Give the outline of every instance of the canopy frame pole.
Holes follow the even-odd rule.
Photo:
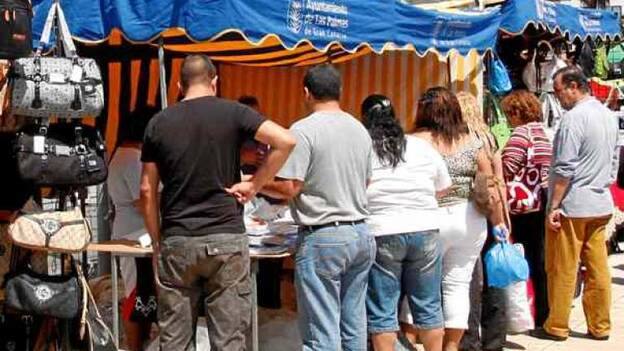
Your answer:
[[[160,37],[158,43],[158,49],[159,71],[159,79],[161,102],[161,110],[167,109],[168,105],[167,81],[166,76],[165,57],[164,46],[164,42],[162,37]]]

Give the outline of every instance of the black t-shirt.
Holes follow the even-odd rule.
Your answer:
[[[240,181],[240,149],[244,140],[253,138],[264,119],[254,110],[238,103],[214,97],[203,97],[181,102],[157,114],[150,122],[146,130],[142,154],[142,161],[156,163],[163,185],[161,200],[162,232],[164,237],[177,235],[184,236],[201,236],[211,234],[245,233],[245,229],[242,214],[243,207],[223,189]]]

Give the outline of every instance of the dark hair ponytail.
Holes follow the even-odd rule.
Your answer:
[[[376,94],[368,96],[363,102],[361,108],[363,123],[368,130],[372,139],[374,150],[382,165],[395,167],[401,162],[405,161],[404,157],[406,146],[406,141],[404,132],[396,118],[394,109],[389,99],[385,96]]]

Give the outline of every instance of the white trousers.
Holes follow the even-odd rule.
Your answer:
[[[443,246],[443,264],[442,291],[445,328],[456,329],[468,329],[468,320],[470,309],[470,302],[469,293],[473,270],[487,237],[487,225],[485,217],[477,211],[472,203],[467,202],[459,204],[440,208],[440,235]],[[406,323],[413,324],[413,319],[405,299],[403,299],[401,309],[400,320]]]

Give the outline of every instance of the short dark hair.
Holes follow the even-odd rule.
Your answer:
[[[572,82],[576,83],[578,89],[586,93],[590,93],[590,88],[588,78],[584,74],[581,69],[574,66],[567,66],[562,68],[555,72],[554,76],[553,76],[556,81],[557,77],[561,77],[561,82],[565,87],[569,87]]]
[[[259,106],[259,104],[258,100],[255,96],[243,95],[238,100],[238,102],[244,105],[249,106]]]
[[[464,135],[469,134],[469,129],[467,124],[463,118],[460,104],[455,94],[445,87],[435,87],[427,90],[418,101],[416,119],[414,123],[414,131],[424,130],[429,131],[436,135],[440,136],[444,142],[451,143],[458,140]]]
[[[190,55],[185,58],[181,68],[181,75],[180,80],[181,84],[184,88],[188,88],[190,85],[207,82],[213,79],[216,75],[216,68],[208,56],[201,54]]]
[[[330,64],[322,64],[309,69],[306,73],[304,79],[304,85],[309,91],[312,96],[317,100],[323,101],[332,100],[339,100],[341,91],[341,76],[338,70]]]

